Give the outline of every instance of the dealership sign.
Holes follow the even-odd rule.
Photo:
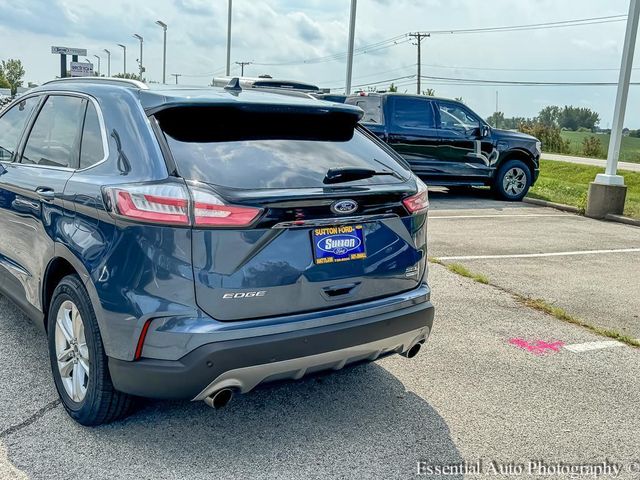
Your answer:
[[[93,67],[91,63],[75,62],[70,62],[70,77],[77,77],[94,76]]]
[[[86,49],[52,46],[51,49],[51,53],[54,54],[68,55],[77,56],[87,56],[87,51]]]

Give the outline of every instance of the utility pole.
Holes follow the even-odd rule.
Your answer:
[[[174,74],[176,73],[170,75],[175,77],[175,83],[177,86],[178,82],[178,78],[183,75],[181,74]]]
[[[230,76],[231,49],[231,36],[232,14],[232,0],[228,0],[228,18],[227,41],[227,45],[226,68],[226,77]]]
[[[101,57],[97,55],[93,55],[96,59],[97,57],[98,63],[97,76],[100,76],[101,74]]]
[[[241,66],[241,76],[244,76],[244,67],[250,65],[251,65],[252,62],[236,62],[234,63]]]
[[[496,115],[496,123],[495,127],[498,128],[498,121],[499,119],[497,114],[499,110],[499,95],[497,89],[496,92],[496,105],[495,109]]]
[[[110,67],[110,59],[111,53],[109,50],[105,49],[104,50],[104,51],[107,55],[107,77],[109,77],[111,76]]]
[[[349,95],[351,92],[352,75],[353,61],[354,46],[355,28],[356,16],[357,0],[351,0],[350,18],[349,31],[348,43],[347,60],[346,83],[345,88],[345,94]]]
[[[156,24],[163,28],[163,58],[162,83],[166,85],[166,57],[167,35],[167,24],[157,19]]]
[[[417,94],[420,95],[421,93],[421,41],[425,38],[430,37],[430,33],[415,32],[417,33],[410,33],[408,37],[412,37],[416,39],[416,43],[413,44],[417,46]]]

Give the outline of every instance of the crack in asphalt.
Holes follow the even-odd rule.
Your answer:
[[[62,403],[60,399],[55,400],[50,402],[41,408],[23,421],[15,425],[11,426],[0,433],[0,439],[3,439],[11,435],[32,424],[46,414],[48,411],[52,410]]]

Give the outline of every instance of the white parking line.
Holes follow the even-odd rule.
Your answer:
[[[553,252],[547,253],[521,254],[488,255],[462,256],[452,256],[436,257],[440,260],[464,260],[489,259],[527,258],[563,256],[588,255],[595,254],[620,253],[625,253],[640,252],[640,248],[629,248],[625,249],[594,250],[580,251]]]
[[[490,218],[513,217],[576,217],[576,215],[565,213],[563,214],[496,214],[474,215],[448,215],[438,216],[430,215],[429,219],[448,219],[471,218]]]
[[[593,342],[589,342],[578,344],[566,345],[565,344],[563,348],[572,352],[576,353],[580,353],[589,351],[602,349],[616,347],[624,346],[623,342],[615,341],[595,341]]]

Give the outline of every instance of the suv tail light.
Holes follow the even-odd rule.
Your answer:
[[[147,184],[127,185],[115,187],[104,187],[105,194],[109,201],[108,205],[111,211],[119,216],[137,221],[187,226],[192,225],[218,227],[249,226],[263,211],[259,208],[227,205],[216,195],[194,187],[189,188],[178,183],[164,183],[160,184]]]
[[[120,186],[115,188],[105,187],[106,192],[111,201],[111,209],[120,216],[141,221],[183,225],[189,225],[189,197],[184,187],[176,184],[149,184],[147,185],[134,185]]]
[[[420,179],[416,179],[418,188],[418,192],[410,197],[403,199],[403,203],[406,209],[412,214],[418,214],[428,210],[429,205],[428,194],[428,188]]]
[[[249,226],[260,214],[263,209],[252,207],[236,206],[226,205],[216,196],[212,194],[198,189],[192,188],[192,192],[194,205],[194,221],[195,225],[224,227],[241,226]]]

